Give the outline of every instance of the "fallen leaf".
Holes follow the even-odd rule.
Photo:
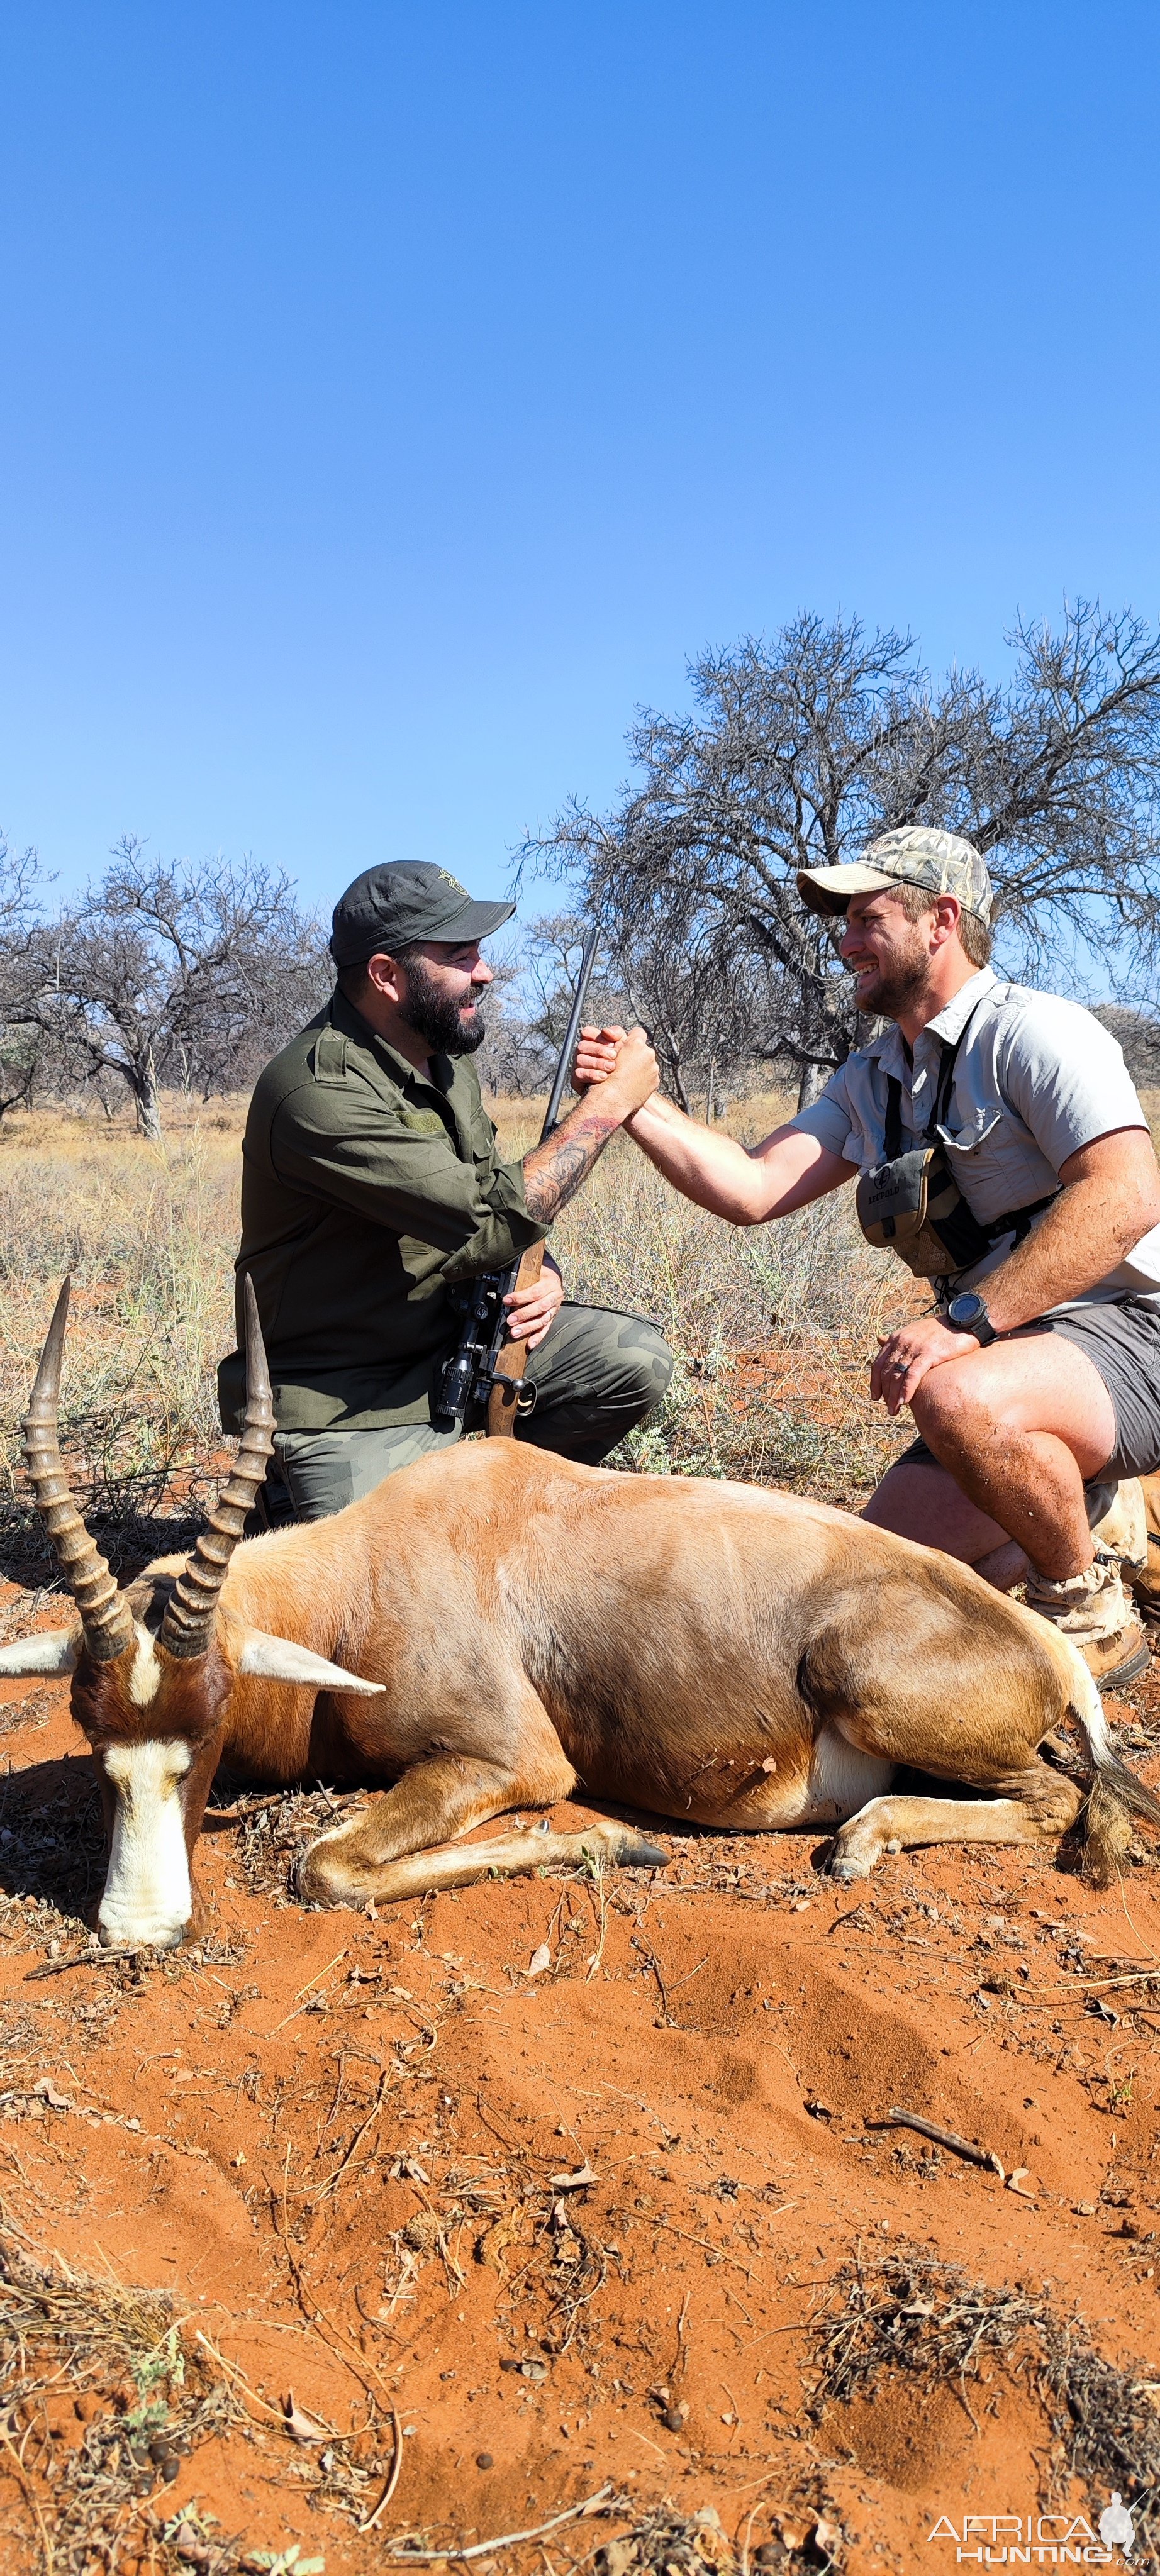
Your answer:
[[[819,2517],[815,2523],[811,2537],[815,2549],[833,2555],[841,2544],[843,2536],[840,2528]]]
[[[477,2240],[475,2251],[477,2261],[494,2268],[506,2278],[505,2254],[519,2235],[522,2211],[517,2207],[502,2217]]]
[[[567,2191],[579,2189],[594,2183],[597,2179],[596,2173],[587,2160],[581,2167],[570,2173],[560,2173],[550,2177],[550,2187],[557,2191]]]
[[[49,2077],[43,2077],[36,2082],[32,2089],[32,2097],[43,2101],[48,2107],[65,2111],[72,2111],[74,2107],[72,2099],[57,2090]]]
[[[305,2446],[322,2444],[331,2438],[328,2428],[311,2418],[297,2406],[291,2389],[283,2402],[284,2427],[295,2441]]]
[[[176,2554],[184,2563],[197,2567],[208,2566],[212,2553],[211,2543],[186,2522],[182,2522],[173,2537],[173,2546]]]
[[[1028,2169],[1020,2167],[1013,2170],[1007,2178],[1006,2187],[1010,2190],[1031,2200],[1035,2200],[1037,2195],[1033,2179]]]
[[[427,2172],[417,2160],[405,2155],[399,2155],[394,2160],[390,2169],[392,2179],[407,2179],[429,2187],[430,2178]]]
[[[551,1955],[549,1947],[545,1944],[541,1944],[534,1953],[525,1972],[528,1977],[536,1977],[551,1966]]]
[[[696,2557],[706,2566],[723,2576],[735,2564],[732,2549],[724,2534],[711,2526],[705,2526],[697,2531],[693,2546]]]

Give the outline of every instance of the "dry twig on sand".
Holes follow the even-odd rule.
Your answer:
[[[540,2538],[570,2522],[598,2512],[618,2510],[623,2503],[610,2483],[592,2496],[568,2508],[536,2526],[461,2547],[450,2543],[437,2550],[422,2550],[408,2546],[404,2537],[395,2545],[388,2544],[384,2553],[387,2558],[405,2563],[432,2564],[448,2560],[469,2560],[485,2557],[497,2550]]]
[[[908,2128],[962,2158],[997,2173],[1001,2181],[1005,2180],[1004,2168],[994,2151],[983,2148],[923,2116],[898,2107],[892,2107],[881,2118],[867,2119],[866,2126],[873,2128],[896,2126]]]

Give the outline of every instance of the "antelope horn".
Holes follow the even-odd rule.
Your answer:
[[[60,1381],[71,1281],[67,1277],[60,1292],[38,1369],[23,1429],[23,1452],[36,1503],[80,1612],[86,1647],[95,1661],[107,1663],[123,1653],[134,1641],[134,1625],[129,1605],[86,1529],[65,1475],[59,1444]]]
[[[173,1589],[159,1630],[159,1643],[177,1658],[194,1658],[206,1653],[218,1599],[233,1552],[264,1477],[273,1445],[274,1414],[268,1370],[252,1283],[247,1273],[244,1285],[246,1336],[247,1391],[241,1439],[231,1473],[207,1517],[207,1523]]]

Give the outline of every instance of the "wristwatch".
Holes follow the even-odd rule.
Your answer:
[[[985,1298],[972,1290],[955,1295],[949,1302],[945,1310],[944,1319],[951,1330],[973,1335],[982,1347],[987,1347],[997,1338],[996,1329],[991,1322]]]

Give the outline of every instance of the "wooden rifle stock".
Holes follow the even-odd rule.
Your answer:
[[[517,1398],[510,1390],[510,1385],[494,1383],[488,1400],[486,1428],[488,1437],[513,1437],[519,1407]],[[522,1381],[527,1358],[527,1342],[506,1340],[495,1357],[494,1367],[496,1380]],[[542,1273],[545,1246],[540,1242],[525,1250],[514,1277],[515,1287],[527,1287],[537,1283]]]

